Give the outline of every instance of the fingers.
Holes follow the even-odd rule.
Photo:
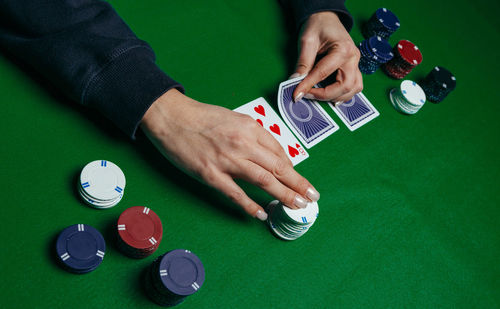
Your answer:
[[[306,74],[313,68],[319,47],[318,41],[309,38],[305,38],[301,40],[298,60],[296,66],[295,72],[301,75]]]
[[[337,100],[335,101],[347,101],[351,99],[354,95],[362,91],[363,89],[363,84],[361,72],[359,70],[356,65],[356,70],[350,75],[354,76],[354,80],[352,84],[347,87],[347,89],[351,89],[348,92],[336,98],[334,97],[332,98]]]
[[[338,70],[337,75],[337,82],[334,83],[323,88],[313,88],[304,96],[305,98],[314,99],[325,101],[348,101],[357,93],[361,92],[363,88],[362,76],[356,65],[349,64],[343,68]]]
[[[304,37],[301,40],[299,55],[298,60],[296,66],[295,73],[290,77],[297,77],[301,75],[307,74],[314,66],[319,47],[318,41]],[[293,95],[294,98],[300,95],[301,90],[297,87],[294,92]]]
[[[292,162],[291,161],[288,157],[283,149],[277,140],[274,138],[266,130],[265,134],[262,134],[258,139],[259,144],[261,144],[264,148],[269,150],[279,157],[280,158],[285,161],[291,166],[293,166]]]
[[[259,187],[277,199],[281,201],[290,208],[294,209],[301,208],[306,208],[308,201],[298,193],[282,183],[269,171],[255,163],[248,161],[242,161],[240,164],[240,171],[243,175],[234,175],[245,180]]]
[[[296,88],[294,92],[294,101],[300,100],[304,94],[309,93],[313,87],[315,85],[326,78],[330,75],[340,67],[344,59],[338,55],[334,51],[321,59],[314,67],[304,79]]]
[[[243,208],[244,211],[253,217],[257,218],[262,221],[266,220],[268,216],[264,209],[247,196],[245,192],[238,186],[230,176],[221,172],[215,171],[210,172],[206,171],[202,176],[205,181],[206,182],[224,194],[233,202]]]
[[[271,153],[264,148],[256,150],[251,156],[249,161],[245,160],[238,163],[237,166],[236,176],[252,183],[260,187],[273,196],[291,208],[301,208],[306,207],[309,201],[317,201],[319,198],[319,194],[309,182],[305,178],[295,171],[292,164]]]

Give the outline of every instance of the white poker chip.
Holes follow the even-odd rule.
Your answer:
[[[392,89],[389,96],[392,104],[395,109],[401,113],[410,115],[418,112],[422,107],[425,104],[426,98],[425,94],[421,87],[416,83],[410,80],[406,80],[401,83],[399,88]]]
[[[306,208],[302,209],[293,210],[285,206],[279,201],[275,200],[270,203],[267,208],[268,214],[268,221],[271,231],[278,237],[285,240],[294,240],[304,235],[315,222],[319,212],[318,205],[316,202],[309,203]]]
[[[426,100],[426,96],[424,91],[423,90],[416,82],[409,80],[404,80],[401,84],[400,88],[401,92],[407,101],[412,104],[419,106],[424,104]]]
[[[293,220],[300,224],[313,224],[317,217],[319,212],[318,203],[316,202],[309,202],[307,206],[308,207],[296,209],[291,209],[285,206],[282,206],[284,210],[285,213]]]
[[[93,207],[93,208],[102,209],[110,208],[114,206],[120,202],[123,196],[123,194],[122,194],[117,198],[113,200],[104,202],[96,200],[86,194],[80,186],[78,190],[80,194],[80,195],[86,204]]]
[[[123,196],[126,183],[125,177],[121,169],[115,164],[106,160],[97,160],[89,163],[83,168],[80,175],[79,192],[85,202],[90,205],[96,208],[108,208],[117,204]]]

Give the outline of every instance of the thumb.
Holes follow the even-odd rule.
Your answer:
[[[296,77],[307,74],[313,68],[317,54],[318,49],[318,45],[309,41],[304,40],[300,47],[298,60],[297,61],[295,73],[291,76]],[[297,98],[300,95],[298,90],[300,88],[298,85],[293,94],[293,98]],[[299,99],[300,99],[303,94],[302,94]]]

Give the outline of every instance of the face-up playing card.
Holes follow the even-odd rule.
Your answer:
[[[303,98],[297,102],[293,102],[293,92],[297,85],[303,80],[305,76],[301,76],[296,78],[285,81],[280,84],[278,94],[278,104],[279,110],[284,120],[299,139],[303,143],[305,147],[309,148],[315,145],[339,129],[339,127],[320,105],[317,101]]]
[[[292,162],[294,166],[301,162],[309,157],[309,155],[292,133],[286,126],[277,114],[265,100],[265,99],[261,97],[234,109],[234,111],[251,116],[254,119],[270,133],[280,144],[289,158]]]
[[[351,131],[353,131],[379,116],[379,113],[363,94],[360,92],[354,96],[351,100],[344,102],[340,104],[335,104],[329,103],[330,106],[338,116]]]

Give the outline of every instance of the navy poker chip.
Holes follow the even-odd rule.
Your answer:
[[[159,265],[159,275],[164,286],[171,292],[177,295],[184,296],[192,295],[202,286],[205,279],[205,273],[203,265],[200,259],[194,254],[188,250],[178,249],[169,252],[163,256]]]
[[[386,40],[379,36],[373,36],[369,38],[364,40],[360,43],[358,47],[360,51],[361,57],[359,63],[359,68],[362,73],[367,74],[373,74],[382,64],[386,63],[392,59],[394,55],[392,51],[392,47],[390,45]]]
[[[91,226],[83,224],[75,224],[64,229],[59,235],[56,242],[56,250],[59,260],[66,269],[72,272],[81,274],[90,272],[94,270],[102,263],[106,249],[105,241],[101,233]]]
[[[178,249],[169,252],[157,258],[150,266],[146,276],[145,286],[147,295],[156,303],[163,306],[174,306],[183,302],[188,296],[197,292],[201,287],[205,280],[205,271],[201,260],[194,254],[188,250]]]
[[[378,8],[373,14],[367,22],[363,25],[362,29],[362,33],[365,38],[373,36],[379,36],[387,40],[400,26],[400,22],[398,18],[394,13],[389,10],[385,8]]]

